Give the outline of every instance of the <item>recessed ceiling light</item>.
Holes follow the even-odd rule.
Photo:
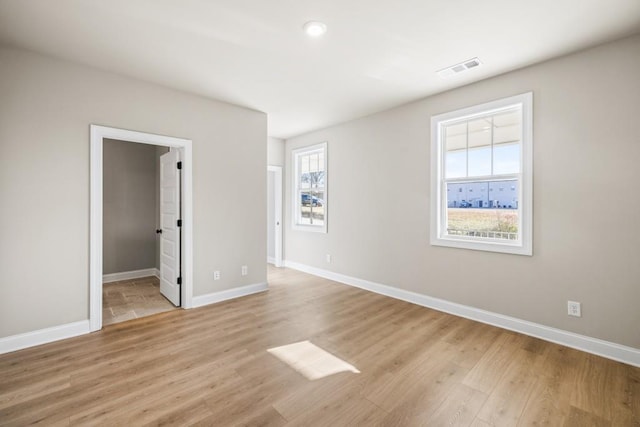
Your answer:
[[[310,21],[304,24],[303,28],[307,35],[311,37],[319,37],[326,33],[328,27],[324,23],[317,21]]]

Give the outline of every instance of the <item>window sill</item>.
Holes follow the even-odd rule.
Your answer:
[[[293,224],[292,229],[292,230],[297,231],[303,231],[317,233],[321,233],[326,234],[327,230],[325,225],[319,226],[307,225]]]
[[[528,256],[532,256],[532,249],[531,245],[523,244],[522,242],[512,243],[503,243],[491,241],[475,241],[464,239],[435,237],[431,239],[431,246],[439,246],[466,249],[491,252],[511,254]]]

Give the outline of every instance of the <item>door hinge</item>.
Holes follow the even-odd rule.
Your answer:
[[[177,163],[177,169],[182,169],[182,162],[180,161],[178,162]]]
[[[180,227],[182,226],[182,221],[183,220],[179,219],[177,221],[177,226]]]
[[[181,277],[178,277],[177,280],[177,284],[180,285],[182,284],[182,280]]]

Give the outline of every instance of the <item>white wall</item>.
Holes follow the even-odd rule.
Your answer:
[[[284,153],[285,155],[285,141],[281,139],[270,137],[268,137],[267,144],[267,164],[273,166],[284,166],[285,162]]]
[[[266,200],[265,176],[266,150],[266,115],[261,113],[20,50],[0,48],[0,201],[0,270],[3,276],[0,291],[0,338],[16,334],[88,319],[89,303],[88,253],[89,243],[89,124],[94,124],[193,139],[194,261],[194,292],[196,296],[244,285],[266,282],[266,219],[265,209],[256,209],[256,200]],[[249,265],[249,276],[241,276],[240,265]],[[213,270],[222,271],[221,280],[213,282]]]
[[[156,185],[158,173],[156,147],[152,145],[141,144],[105,139],[103,145],[103,273],[107,274],[155,268],[156,264],[156,216],[158,212],[158,198],[156,192]]]
[[[286,256],[288,260],[510,316],[634,347],[640,348],[640,264],[638,260],[640,236],[640,197],[632,197],[618,182],[633,184],[640,180],[640,142],[638,120],[640,116],[640,36],[635,36],[453,90],[375,115],[287,140],[285,157],[289,163],[292,148],[328,141],[329,224],[327,234],[291,230],[291,168],[287,166]],[[532,257],[429,246],[430,116],[529,91],[534,93],[534,253]],[[582,302],[583,318],[567,317],[568,299]],[[327,253],[332,254],[332,264],[324,262]]]

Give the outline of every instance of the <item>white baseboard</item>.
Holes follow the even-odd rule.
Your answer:
[[[117,281],[134,279],[143,277],[154,276],[159,277],[159,270],[155,268],[147,268],[149,269],[144,269],[125,272],[121,272],[108,274],[103,275],[103,283],[108,283]]]
[[[0,354],[7,353],[47,343],[90,333],[90,320],[84,320],[76,322],[43,329],[6,337],[0,339]],[[199,307],[268,290],[268,283],[259,283],[194,297],[192,300],[192,308]],[[131,278],[152,276],[157,269],[149,269],[136,272],[116,273],[117,274],[123,274],[145,272]],[[113,280],[125,280],[130,277],[120,278]]]
[[[276,265],[275,264],[275,258],[273,257],[267,256],[267,263],[272,264]]]
[[[598,339],[508,316],[428,296],[373,282],[287,260],[284,263],[286,267],[290,268],[390,297],[495,326],[538,338],[621,362],[638,367],[640,367],[640,349],[630,347],[603,340]]]
[[[193,297],[192,302],[192,308],[195,308],[228,300],[237,298],[261,292],[268,290],[268,286],[267,283],[258,283],[230,289],[226,290]]]
[[[89,319],[34,331],[11,336],[0,338],[0,354],[8,353],[26,348],[48,343],[89,333],[90,329]]]

